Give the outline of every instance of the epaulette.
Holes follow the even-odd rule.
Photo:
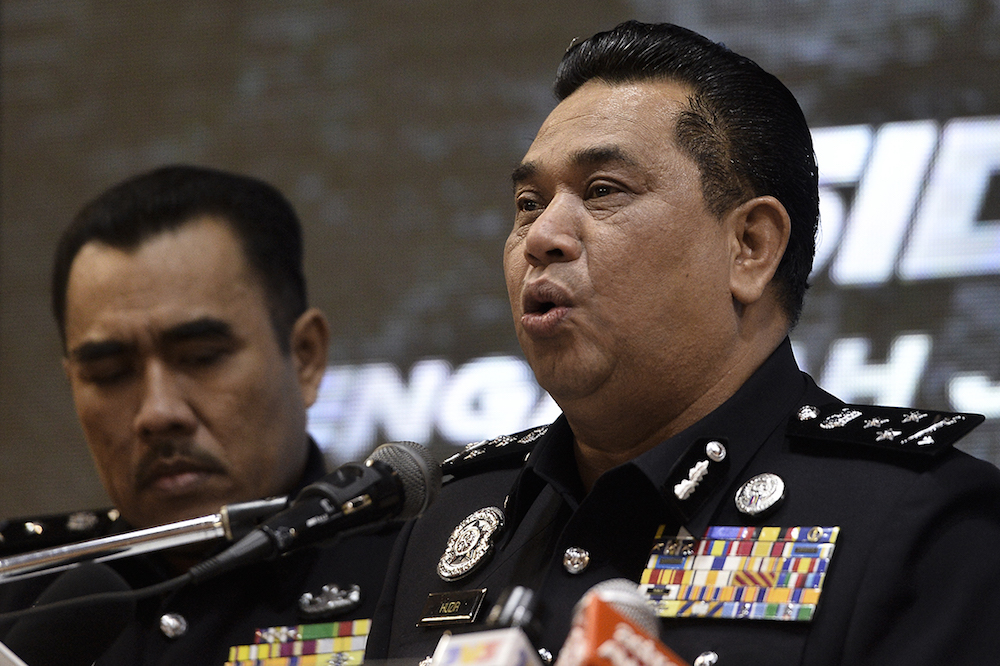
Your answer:
[[[817,441],[832,445],[876,452],[890,452],[913,458],[932,457],[950,449],[952,445],[985,420],[983,415],[967,413],[946,412],[893,407],[832,403],[821,406],[803,405],[790,419],[787,434],[792,438]]]
[[[548,431],[548,425],[525,430],[515,434],[502,436],[497,438],[468,444],[459,452],[449,457],[441,463],[442,474],[446,477],[446,481],[455,478],[462,478],[482,471],[516,467],[521,465],[537,440]]]
[[[119,516],[118,510],[113,509],[77,511],[68,513],[6,519],[0,519],[0,556],[8,556],[31,551],[52,548],[108,535]]]

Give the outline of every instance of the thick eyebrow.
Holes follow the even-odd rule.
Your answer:
[[[232,335],[232,329],[229,323],[212,317],[203,317],[168,328],[160,334],[160,342],[168,344],[181,342],[193,339],[219,337],[228,337]],[[91,362],[114,356],[128,353],[135,349],[135,345],[117,340],[102,340],[83,343],[68,353],[74,361],[82,363]]]
[[[84,363],[91,362],[118,355],[125,354],[135,346],[114,340],[106,341],[86,342],[69,351],[68,356],[73,360],[79,363]]]
[[[529,179],[539,170],[536,162],[521,162],[513,171],[511,177],[512,183],[515,187],[520,183]]]
[[[210,317],[203,317],[168,328],[160,334],[161,341],[166,343],[179,342],[195,338],[218,337],[232,337],[232,329],[229,323],[222,320]]]
[[[635,159],[619,147],[614,145],[597,146],[579,150],[571,154],[569,160],[570,164],[575,167],[593,167],[615,163],[626,166],[634,167],[640,165]],[[512,182],[514,186],[535,176],[539,170],[538,162],[527,161],[519,164],[512,172]]]

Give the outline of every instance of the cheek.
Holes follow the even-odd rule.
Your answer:
[[[73,397],[78,417],[86,438],[96,458],[108,458],[123,457],[131,440],[131,427],[134,411],[131,407],[131,397],[127,395],[116,395],[112,397],[97,395],[91,387],[73,387]]]
[[[127,507],[136,505],[135,463],[141,452],[133,437],[131,428],[132,420],[128,410],[121,401],[98,398],[86,399],[75,397],[77,412],[86,441],[98,475],[113,505],[119,507]]]
[[[698,323],[704,314],[726,299],[726,292],[720,289],[720,267],[708,265],[703,257],[692,253],[677,245],[667,246],[650,238],[643,242],[619,248],[599,262],[590,261],[592,282],[606,304],[610,316],[605,324],[616,329],[626,326],[630,330],[629,337],[641,337],[645,340],[677,335],[679,331],[701,329]]]
[[[517,261],[519,253],[520,243],[514,236],[508,238],[505,244],[503,252],[503,266],[505,273],[509,273],[518,262]]]
[[[104,415],[81,414],[80,418],[86,441],[97,472],[114,505],[119,506],[128,505],[134,488],[133,460],[135,452],[128,432],[112,432],[109,427],[117,421]]]
[[[226,392],[226,396],[215,396],[221,408],[212,416],[214,422],[210,427],[216,430],[231,463],[248,475],[261,476],[261,471],[273,465],[283,465],[284,450],[288,442],[297,442],[305,429],[305,410],[296,374],[290,362],[275,362],[267,363],[257,360],[248,365],[262,371],[248,372]]]
[[[526,269],[526,263],[524,259],[516,249],[509,249],[504,253],[503,262],[503,268],[508,295],[513,309],[516,311],[520,309],[520,294]]]

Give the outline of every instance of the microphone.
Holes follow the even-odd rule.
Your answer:
[[[134,598],[128,595],[106,596],[102,594],[87,608],[55,608],[22,618],[13,624],[4,639],[8,648],[31,666],[89,666],[110,647],[134,616],[136,603]],[[36,607],[95,594],[114,592],[127,592],[131,589],[121,576],[106,564],[85,563],[62,574],[39,596],[34,605]]]
[[[578,601],[573,610],[575,617],[584,612],[589,600],[588,595],[594,595],[609,605],[617,612],[651,636],[659,636],[659,621],[653,609],[640,592],[636,583],[628,579],[622,578],[606,579],[592,586],[584,596]]]
[[[435,498],[441,486],[441,468],[425,448],[411,442],[394,442],[380,445],[363,463],[347,463],[320,480],[304,488],[287,509],[266,520],[258,527],[222,553],[193,567],[188,574],[197,582],[247,563],[273,558],[288,551],[336,536],[350,529],[374,524],[395,517],[407,519],[420,515]]]
[[[543,666],[538,654],[525,634],[519,627],[506,628],[460,634],[445,633],[438,642],[431,659],[431,666]]]
[[[654,612],[639,592],[636,583],[620,578],[606,580],[592,587],[575,605],[572,627],[554,666],[611,666],[627,663],[636,666],[687,666],[689,665],[659,640],[659,624]]]

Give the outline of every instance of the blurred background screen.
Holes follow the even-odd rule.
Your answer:
[[[534,382],[514,335],[501,269],[501,250],[513,218],[510,173],[554,103],[550,86],[559,57],[570,42],[630,18],[680,23],[753,58],[794,90],[814,130],[822,182],[822,237],[804,315],[793,336],[798,360],[824,387],[848,401],[984,413],[989,419],[959,446],[979,457],[1000,463],[1000,74],[1000,1],[620,0],[468,1],[382,0],[225,2],[220,0],[3,0],[0,42],[0,180],[0,517],[107,505],[77,424],[48,304],[50,256],[60,232],[82,203],[129,175],[166,163],[187,162],[245,172],[273,182],[294,202],[305,227],[310,300],[328,314],[334,327],[329,369],[309,425],[333,464],[362,457],[383,440],[410,440],[427,444],[442,459],[464,444],[550,421],[559,412]]]

